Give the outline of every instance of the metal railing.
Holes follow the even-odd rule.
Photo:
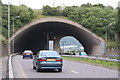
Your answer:
[[[111,59],[102,57],[90,56],[86,56],[74,55],[63,55],[61,56],[72,57],[81,58],[85,58],[95,60],[100,60],[109,61],[116,62],[120,62],[120,60],[116,59]]]

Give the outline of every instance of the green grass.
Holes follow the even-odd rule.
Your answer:
[[[120,63],[116,62],[107,61],[101,60],[96,60],[85,58],[69,57],[63,56],[62,56],[63,59],[68,60],[74,61],[81,62],[89,64],[91,64],[104,67],[113,69],[118,70],[119,69],[120,71]],[[119,65],[119,66],[118,67],[118,65]]]
[[[49,16],[39,15],[34,19],[33,20],[33,21],[36,20],[49,17],[54,17],[66,19],[68,18],[61,16]]]
[[[33,21],[39,19],[50,17],[55,17],[67,19],[69,18],[62,16],[46,16],[42,14],[42,10],[34,10],[34,14],[37,16],[33,19]]]

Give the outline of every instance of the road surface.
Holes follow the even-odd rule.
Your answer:
[[[91,65],[77,62],[64,60],[63,65],[63,72],[57,72],[57,70],[44,70],[40,72],[36,72],[36,70],[32,69],[32,59],[22,59],[22,55],[17,55],[15,56],[14,56],[12,60],[14,76],[16,78],[118,78],[118,71],[114,70],[108,69],[101,67]]]
[[[6,56],[4,57],[0,57],[0,80],[3,78],[6,78],[7,74],[6,72],[7,68],[7,58],[9,57]]]

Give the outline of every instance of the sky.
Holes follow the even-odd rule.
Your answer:
[[[115,9],[118,5],[118,3],[120,0],[7,0],[2,0],[3,4],[8,4],[8,1],[11,3],[9,4],[18,5],[23,4],[27,6],[28,7],[32,8],[33,9],[42,9],[43,5],[48,5],[52,7],[52,6],[56,7],[57,6],[63,6],[61,7],[70,6],[79,6],[83,4],[91,3],[92,4],[96,4],[100,3],[106,6],[109,6],[107,5],[114,7]],[[54,1],[54,6],[53,4]]]

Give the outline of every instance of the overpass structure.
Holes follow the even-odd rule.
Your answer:
[[[28,24],[24,26],[17,31],[16,32],[11,38],[9,44],[10,44],[12,48],[13,45],[12,44],[14,40],[14,52],[23,52],[23,50],[28,49],[34,50],[32,51],[35,52],[35,53],[39,51],[39,50],[48,49],[49,41],[49,40],[53,40],[54,42],[54,50],[58,51],[59,53],[60,49],[59,42],[61,38],[65,37],[66,36],[72,36],[78,40],[84,47],[85,52],[89,55],[93,55],[104,54],[105,52],[105,41],[100,37],[95,34],[89,30],[77,23],[66,19],[53,17],[47,17],[49,18],[45,18],[41,19],[31,22]]]

